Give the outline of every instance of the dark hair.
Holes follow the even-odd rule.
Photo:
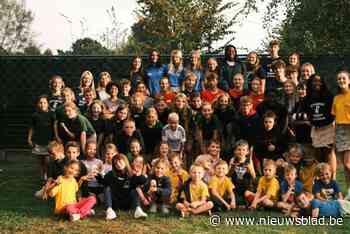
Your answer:
[[[318,91],[319,97],[323,97],[328,98],[332,95],[328,88],[324,79],[318,74],[314,74],[310,76],[310,77],[307,81],[306,85],[307,87],[307,91],[306,100],[310,100],[316,96],[315,90],[313,88],[313,84],[312,84],[315,78],[320,78],[320,82],[322,83],[321,89],[322,90]]]
[[[78,142],[74,141],[69,141],[65,146],[65,150],[66,152],[69,147],[77,148],[80,153],[80,144]]]
[[[112,81],[112,82],[109,83],[106,87],[106,92],[109,94],[111,94],[112,87],[114,86],[118,88],[118,92],[119,90],[119,88],[118,83]]]
[[[154,49],[152,49],[149,54],[149,62],[151,59],[152,53],[155,52],[158,54],[158,59],[155,65],[156,67],[160,68],[162,65],[160,59],[161,54],[160,53],[158,50]],[[149,67],[151,64],[150,62]]]
[[[46,99],[47,101],[48,102],[49,102],[49,98],[48,95],[44,94],[42,95],[40,95],[36,100],[36,106],[38,104],[41,99]]]
[[[277,115],[275,114],[276,113],[270,110],[266,111],[268,112],[265,112],[264,116],[263,114],[263,119],[268,118],[273,118],[275,121],[277,119]]]
[[[231,47],[232,48],[235,50],[235,54],[234,61],[237,61],[237,50],[235,46],[233,45],[227,45],[225,48],[225,60],[227,60],[228,55],[228,51]]]

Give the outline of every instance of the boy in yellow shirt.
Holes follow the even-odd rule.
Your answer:
[[[262,207],[271,208],[275,206],[278,199],[279,192],[280,188],[279,182],[276,177],[276,165],[275,161],[271,160],[266,160],[266,163],[264,163],[264,176],[262,176],[259,180],[258,184],[257,191],[254,195],[254,199],[250,205],[250,209],[256,209],[258,205],[261,205]]]
[[[172,204],[176,203],[178,199],[179,193],[180,192],[182,187],[187,180],[188,179],[188,175],[187,171],[182,168],[182,160],[180,154],[176,153],[172,153],[170,157],[170,163],[171,167],[169,172],[169,176],[171,184],[171,190],[172,192],[170,198],[170,203]]]
[[[209,182],[209,190],[211,195],[211,199],[214,203],[214,208],[217,212],[218,211],[228,210],[236,208],[235,196],[233,191],[234,187],[233,183],[232,183],[231,179],[226,176],[228,172],[228,165],[226,161],[222,160],[221,159],[217,165],[216,163],[215,170],[215,176],[212,177]]]
[[[194,215],[206,212],[210,212],[213,207],[213,203],[210,201],[208,201],[209,195],[208,187],[202,180],[204,171],[202,167],[195,165],[191,165],[190,171],[191,179],[187,180],[180,194],[180,197],[183,201],[176,204],[176,209],[180,211],[182,218],[189,214],[193,214]]]

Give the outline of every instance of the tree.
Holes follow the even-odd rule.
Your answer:
[[[69,51],[58,50],[58,55],[110,55],[113,53],[112,52],[103,46],[97,41],[90,38],[82,38],[84,39],[79,39],[75,41],[72,45],[72,49],[73,50]]]
[[[34,17],[32,12],[24,8],[23,5],[19,4],[18,1],[12,0],[0,0],[0,47],[5,50],[9,53],[12,53],[20,51],[34,43],[34,34],[31,29],[31,25],[33,21]]]
[[[231,26],[235,24],[238,17],[241,11],[232,14],[233,9],[238,3],[232,1],[216,0],[138,0],[139,8],[136,12],[138,16],[138,21],[132,27],[132,36],[129,40],[136,48],[133,49],[144,51],[144,49],[154,48],[168,52],[172,49],[179,48],[186,52],[197,48],[201,49],[205,49],[212,53],[213,49],[213,43],[223,39],[227,34],[232,36],[233,32]],[[223,15],[230,12],[230,14]]]

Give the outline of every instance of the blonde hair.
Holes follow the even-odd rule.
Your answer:
[[[59,152],[64,153],[64,145],[61,143],[57,141],[51,141],[48,145],[48,152],[51,153]]]
[[[176,49],[171,51],[170,62],[168,66],[169,71],[174,71],[175,69],[175,65],[173,60],[173,56],[178,55],[181,59],[180,64],[178,68],[178,70],[181,70],[183,68],[182,63],[183,59],[183,55],[181,51],[181,50]]]
[[[88,70],[84,71],[81,75],[80,80],[80,86],[78,86],[82,89],[83,88],[82,85],[82,81],[84,77],[90,77],[92,81],[91,82],[91,86],[88,88],[92,88],[90,89],[95,90],[94,82],[94,78],[92,73]]]
[[[66,87],[62,90],[62,94],[65,93],[69,93],[72,97],[74,101],[76,100],[75,95],[75,94],[71,88],[67,87]]]
[[[330,171],[332,175],[332,170],[330,165],[327,163],[319,163],[316,167],[316,176],[320,176],[321,172],[328,171]]]
[[[54,80],[60,80],[62,83],[62,87],[61,92],[65,87],[65,83],[62,77],[58,75],[54,75],[54,77],[53,75],[49,81],[49,88],[52,89],[52,84]]]

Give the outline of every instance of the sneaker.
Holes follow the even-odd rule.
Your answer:
[[[112,220],[116,218],[117,216],[115,212],[112,208],[108,208],[106,211],[106,220]]]
[[[147,213],[144,212],[141,207],[137,206],[139,207],[136,207],[135,211],[134,216],[135,219],[144,218],[148,217]]]
[[[79,220],[80,220],[80,214],[72,214],[70,217],[70,221],[75,222]]]
[[[157,204],[156,203],[152,203],[149,210],[150,213],[156,213],[157,211]]]
[[[94,216],[96,213],[94,209],[91,209],[90,212],[90,216]]]
[[[170,211],[169,210],[166,205],[162,205],[161,208],[161,213],[165,215],[168,215]]]

